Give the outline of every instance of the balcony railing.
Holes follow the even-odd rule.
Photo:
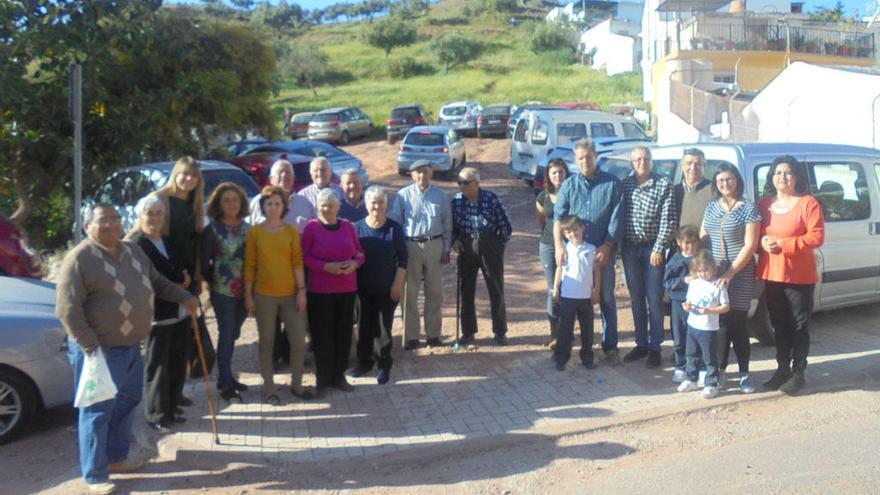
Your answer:
[[[749,19],[737,22],[733,19],[705,20],[686,22],[679,27],[677,36],[667,36],[664,47],[659,47],[667,54],[674,50],[761,51],[789,51],[799,53],[811,53],[825,55],[874,59],[876,48],[874,34],[854,31],[834,30],[790,25],[778,22],[774,19]]]

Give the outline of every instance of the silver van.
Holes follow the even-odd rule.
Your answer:
[[[546,163],[548,155],[561,144],[573,142],[586,137],[593,138],[604,138],[611,137],[650,140],[638,124],[627,118],[603,112],[559,109],[537,109],[524,112],[517,124],[512,137],[509,167],[513,175],[531,184],[537,177],[539,165]]]
[[[780,155],[791,155],[806,165],[810,177],[812,193],[823,206],[826,232],[824,245],[817,250],[817,268],[821,279],[815,290],[815,310],[820,311],[880,301],[880,150],[844,145],[793,143],[758,143],[750,144],[699,143],[656,147],[651,150],[654,161],[654,170],[665,174],[677,183],[683,179],[680,165],[683,149],[696,147],[704,151],[707,161],[705,176],[711,178],[717,165],[726,163],[736,166],[745,179],[745,195],[756,202],[762,197],[768,171],[773,160]],[[764,343],[773,343],[773,330],[770,324],[765,301],[760,297],[752,302],[749,324],[752,335]],[[599,161],[600,169],[629,168],[629,153],[604,156]]]

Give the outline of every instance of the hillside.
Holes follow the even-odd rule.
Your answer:
[[[463,0],[445,0],[433,5],[429,15],[412,21],[418,28],[419,40],[411,46],[395,48],[387,58],[382,50],[370,46],[362,39],[370,24],[366,21],[316,26],[295,41],[316,43],[329,56],[331,69],[338,82],[317,87],[318,98],[309,89],[287,82],[271,103],[280,116],[285,106],[296,112],[320,109],[338,105],[355,105],[367,112],[378,127],[382,125],[392,107],[400,103],[419,102],[436,115],[442,105],[453,100],[476,99],[484,105],[499,102],[521,103],[530,100],[549,102],[578,100],[594,102],[606,109],[611,103],[641,102],[641,74],[632,74],[610,77],[582,65],[560,62],[557,57],[533,54],[528,48],[526,22],[543,16],[543,10],[530,9],[517,14],[517,27],[511,27],[509,14],[503,17],[496,13],[473,13],[470,6],[478,2]],[[447,32],[458,32],[481,40],[487,47],[480,58],[445,74],[428,48],[431,38]],[[387,75],[388,61],[410,56],[421,64],[431,65],[432,73],[404,79],[395,79]]]

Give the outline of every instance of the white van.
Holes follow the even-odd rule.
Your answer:
[[[817,268],[820,278],[814,294],[814,310],[820,311],[880,301],[880,150],[842,145],[798,143],[756,143],[750,144],[699,143],[656,147],[651,150],[655,171],[667,176],[676,183],[682,180],[680,165],[683,149],[694,147],[703,150],[707,160],[705,175],[710,179],[719,165],[725,163],[736,166],[745,180],[745,196],[757,202],[764,194],[767,174],[773,160],[780,155],[791,155],[805,164],[810,178],[811,192],[822,205],[825,215],[825,243],[817,252]],[[752,304],[749,325],[752,334],[764,343],[773,343],[773,331],[767,314],[765,299],[759,296]],[[629,169],[629,154],[606,155],[598,161],[602,170]]]
[[[546,163],[547,157],[558,145],[576,141],[584,137],[597,138],[615,137],[622,138],[650,139],[636,122],[624,117],[603,112],[559,109],[551,110],[527,110],[520,119],[514,131],[511,146],[511,159],[509,167],[514,176],[523,179],[530,184],[535,180],[539,165]]]

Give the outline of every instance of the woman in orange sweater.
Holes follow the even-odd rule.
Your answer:
[[[805,383],[804,376],[810,344],[808,322],[813,306],[814,287],[818,280],[814,250],[824,243],[824,215],[820,203],[809,194],[810,184],[806,168],[793,157],[785,155],[775,159],[768,173],[765,191],[767,195],[758,204],[763,218],[757,272],[758,277],[766,281],[765,295],[771,321],[775,330],[778,368],[770,380],[763,384],[765,388],[792,394],[800,390]]]
[[[284,324],[290,346],[291,365],[291,394],[306,401],[313,394],[302,386],[302,378],[304,362],[306,318],[306,290],[300,237],[296,227],[284,223],[282,219],[288,208],[288,195],[281,187],[267,185],[262,192],[258,203],[265,218],[264,222],[250,228],[247,234],[244,277],[245,283],[245,305],[249,314],[256,316],[259,339],[259,362],[263,381],[262,392],[264,402],[271,405],[279,405],[281,401],[274,388],[273,348],[277,322],[279,317]]]

